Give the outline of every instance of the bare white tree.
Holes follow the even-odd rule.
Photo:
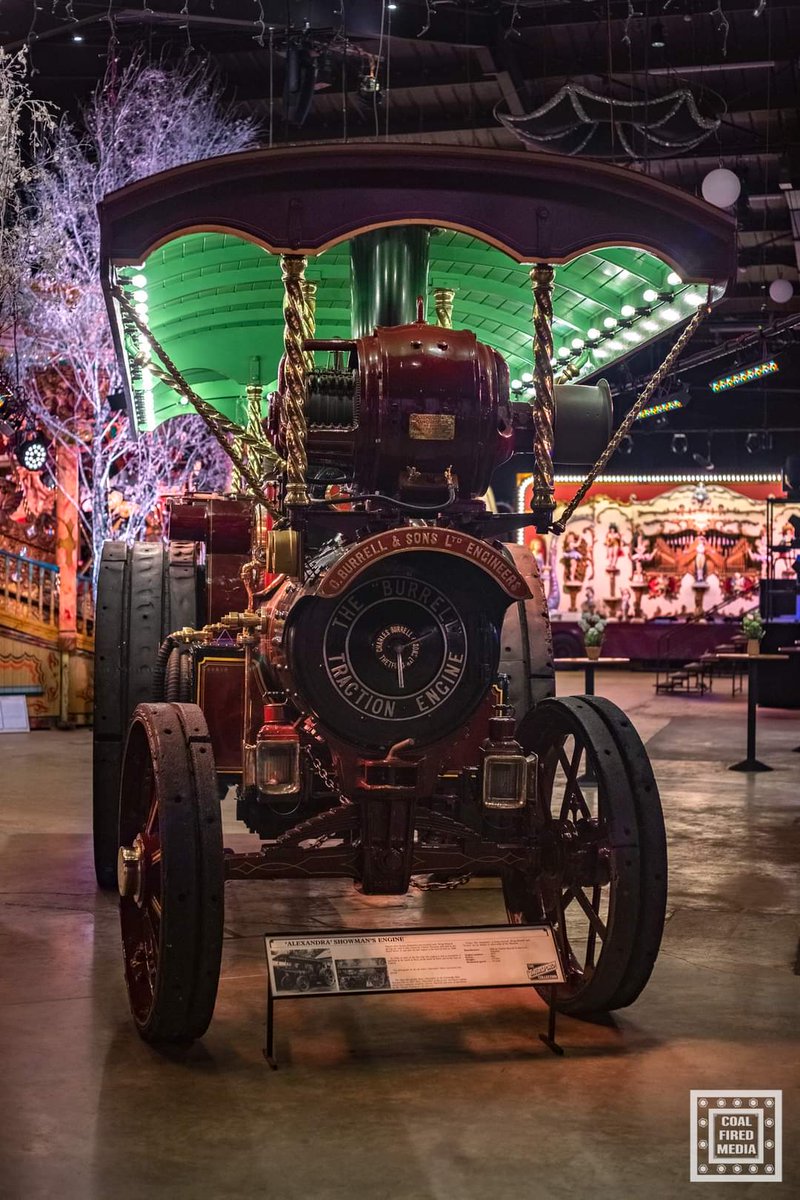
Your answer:
[[[146,63],[140,54],[121,72],[114,62],[78,126],[64,116],[55,127],[29,188],[24,255],[17,259],[18,359],[35,413],[55,438],[80,449],[81,485],[89,500],[83,522],[97,572],[102,542],[111,536],[135,541],[160,494],[192,484],[204,489],[221,476],[223,453],[193,418],[175,418],[163,428],[136,440],[126,418],[110,409],[108,395],[120,382],[101,285],[100,234],[96,205],[105,195],[146,176],[185,163],[246,148],[256,143],[256,127],[224,105],[220,88],[205,67],[184,62],[173,68]],[[128,519],[109,512],[109,491],[124,489]]]
[[[13,311],[13,292],[19,278],[15,265],[24,253],[24,240],[27,230],[25,215],[25,191],[36,177],[36,157],[44,137],[54,124],[52,107],[32,97],[28,81],[28,66],[25,50],[11,56],[0,47],[0,315]]]

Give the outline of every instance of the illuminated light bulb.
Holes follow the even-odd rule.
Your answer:
[[[681,277],[677,273],[673,271],[668,274],[667,278],[667,282],[670,286],[675,287],[681,285],[682,281]]]
[[[530,400],[534,398],[535,394],[535,390],[532,386],[525,389],[525,395],[526,399]]]
[[[521,375],[521,379],[524,384],[532,384],[534,377],[531,372],[525,372]]]
[[[523,386],[521,379],[511,379],[510,386],[512,391],[521,391]]]
[[[143,274],[139,273],[131,277],[131,283],[138,288],[144,288],[147,283],[147,277]]]
[[[622,336],[628,341],[632,343],[637,343],[641,341],[641,335],[637,332],[633,330],[625,330]]]
[[[612,329],[616,327],[617,323],[616,317],[608,316],[604,318],[603,324],[606,329]]]
[[[621,316],[626,319],[630,318],[634,316],[636,311],[634,307],[630,305],[624,305],[621,309]]]
[[[624,349],[624,344],[615,339],[608,342],[607,345],[609,349],[616,351],[620,351]]]
[[[180,404],[186,407],[189,403],[188,397],[182,396],[180,398]]]
[[[582,350],[585,344],[583,338],[575,337],[571,343],[571,347],[576,350]]]
[[[668,306],[667,308],[663,309],[660,314],[663,320],[669,322],[673,322],[679,320],[681,315],[677,309]]]
[[[601,331],[595,328],[590,328],[587,332],[587,336],[590,340],[594,340],[598,339],[602,336]]]
[[[652,303],[656,301],[658,297],[658,293],[654,289],[650,288],[644,291],[643,296],[643,300],[647,303]]]
[[[566,347],[560,347],[557,353],[559,358],[562,359],[569,357],[570,353],[569,349]]]
[[[643,329],[649,332],[657,332],[659,327],[657,322],[648,319],[641,323]]]
[[[694,307],[698,307],[704,303],[704,297],[698,293],[693,291],[683,293],[682,298],[684,302]]]
[[[134,300],[138,302],[147,302],[148,298],[148,294],[145,290],[139,289],[134,292],[133,295]]]

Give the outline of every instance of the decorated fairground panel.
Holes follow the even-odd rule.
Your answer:
[[[760,580],[769,574],[771,553],[771,579],[795,579],[792,516],[800,517],[800,508],[783,510],[774,530],[772,551],[767,544],[767,498],[783,496],[780,476],[767,474],[715,475],[602,475],[566,524],[564,533],[543,535],[527,529],[519,535],[537,557],[546,585],[548,604],[553,620],[577,621],[583,609],[592,607],[611,620],[641,622],[680,618],[688,620],[735,619],[758,604]],[[582,476],[556,476],[556,499],[559,506],[570,501]],[[533,482],[530,475],[517,475],[517,508],[529,511]]]

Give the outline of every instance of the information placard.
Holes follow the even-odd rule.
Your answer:
[[[336,931],[332,933],[265,935],[270,987],[275,999],[292,996],[349,993],[391,992],[540,985],[565,981],[552,929],[544,926],[489,926],[469,928]]]

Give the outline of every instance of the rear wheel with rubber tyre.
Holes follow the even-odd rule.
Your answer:
[[[124,741],[130,717],[138,702],[160,700],[154,678],[159,648],[164,638],[179,627],[197,624],[201,582],[195,543],[138,543],[131,547],[119,542],[106,542],[103,548],[98,581],[95,629],[93,780],[93,822],[95,867],[98,884],[106,889],[115,886],[116,872],[119,786]]]
[[[224,875],[221,816],[211,740],[201,708],[192,704],[140,704],[133,714],[126,746],[121,783],[118,874],[121,930],[126,980],[132,1014],[141,1037],[149,1042],[186,1043],[202,1036],[212,1018],[221,962],[224,903]]]
[[[644,745],[625,714],[610,702],[592,697],[546,700],[528,715],[517,735],[527,752],[539,755],[538,795],[535,813],[536,836],[542,851],[536,872],[508,871],[503,884],[509,920],[516,924],[551,923],[560,947],[567,982],[554,988],[555,1007],[572,1016],[587,1016],[625,1007],[637,998],[648,980],[659,949],[666,904],[667,864],[665,830],[658,792]]]

